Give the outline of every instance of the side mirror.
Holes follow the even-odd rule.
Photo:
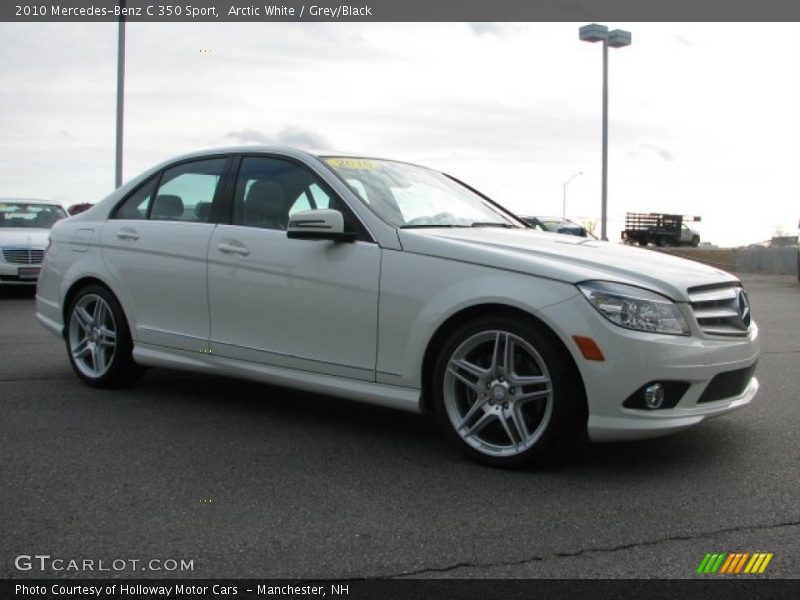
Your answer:
[[[291,216],[287,228],[287,237],[293,239],[325,239],[346,242],[355,241],[355,233],[344,231],[344,220],[341,212],[331,209],[316,209],[296,213]]]

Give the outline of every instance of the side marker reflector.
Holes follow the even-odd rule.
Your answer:
[[[583,356],[586,360],[599,361],[604,361],[605,357],[595,341],[590,338],[582,336],[573,336],[573,339],[580,350]]]

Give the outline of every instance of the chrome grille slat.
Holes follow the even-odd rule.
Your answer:
[[[6,263],[24,265],[38,265],[43,262],[44,250],[42,249],[20,248],[3,248],[2,251],[3,259]]]
[[[690,289],[690,296],[692,303],[703,303],[708,302],[732,300],[737,297],[737,287],[726,287],[717,289],[693,292]]]
[[[749,306],[744,295],[744,305],[748,311],[743,312],[742,298],[743,290],[739,285],[729,285],[723,287],[712,289],[703,288],[695,290],[689,289],[689,298],[694,315],[701,330],[708,335],[725,336],[746,336],[749,331]]]
[[[711,335],[726,336],[742,336],[747,334],[747,332],[737,328],[731,327],[726,328],[718,327],[704,327],[703,329],[704,333]]]
[[[722,308],[712,307],[710,308],[701,308],[695,309],[695,316],[699,319],[724,318],[738,317],[738,311],[730,308]]]

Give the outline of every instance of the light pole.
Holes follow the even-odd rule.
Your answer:
[[[124,16],[119,16],[118,33],[117,74],[117,95],[116,118],[116,144],[115,167],[115,187],[120,187],[122,183],[123,135],[124,105],[125,50],[125,20]],[[121,9],[125,9],[125,0],[120,0],[119,4]]]
[[[631,45],[631,33],[627,31],[618,29],[609,31],[608,27],[594,23],[583,26],[579,31],[579,40],[595,43],[602,40],[603,46],[603,89],[602,93],[603,103],[602,130],[602,189],[601,212],[601,239],[607,240],[607,173],[608,151],[608,47],[617,48]]]
[[[563,184],[562,208],[562,218],[566,218],[565,212],[566,210],[566,188],[568,184],[572,181],[578,176],[584,173],[580,171],[573,175],[566,181]]]

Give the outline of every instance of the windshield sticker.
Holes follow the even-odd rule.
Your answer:
[[[380,169],[380,164],[376,162],[364,159],[348,158],[328,158],[324,160],[330,167],[345,169],[368,170]]]

